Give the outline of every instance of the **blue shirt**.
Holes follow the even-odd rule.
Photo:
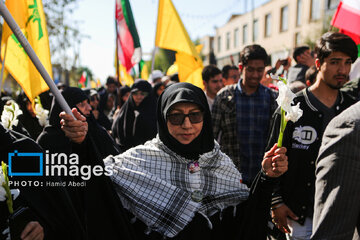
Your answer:
[[[252,95],[247,95],[241,87],[242,78],[237,85],[235,93],[237,124],[237,134],[240,144],[240,168],[243,178],[244,183],[250,185],[253,180],[260,169],[266,145],[266,142],[268,134],[271,110],[271,90],[260,84],[257,90]]]

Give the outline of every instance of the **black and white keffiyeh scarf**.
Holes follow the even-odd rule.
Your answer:
[[[177,154],[168,148],[158,137],[144,144],[131,149],[115,157],[110,156],[104,160],[106,167],[110,166],[113,171],[112,179],[115,185],[118,194],[125,208],[127,209],[148,226],[152,231],[156,231],[167,237],[175,237],[189,223],[197,212],[207,218],[219,211],[231,206],[235,206],[247,199],[249,192],[247,186],[241,183],[241,175],[238,171],[229,157],[220,151],[219,145],[215,142],[213,150],[200,155],[197,161],[200,167],[200,172],[190,173],[187,166],[191,161]],[[193,191],[202,191],[203,197],[199,203],[192,200]]]

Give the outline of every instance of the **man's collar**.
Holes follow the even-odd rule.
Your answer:
[[[256,91],[253,93],[249,95],[248,95],[242,87],[241,82],[242,84],[243,79],[241,77],[240,80],[238,82],[236,87],[240,94],[243,95],[251,96],[259,94],[259,89],[263,87],[264,88],[262,85],[262,84],[259,83],[259,85]]]

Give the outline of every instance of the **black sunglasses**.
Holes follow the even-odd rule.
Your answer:
[[[167,120],[169,120],[172,125],[182,125],[186,117],[188,117],[191,123],[199,123],[203,121],[203,112],[199,111],[200,112],[193,112],[186,114],[180,113],[168,114],[167,116]]]

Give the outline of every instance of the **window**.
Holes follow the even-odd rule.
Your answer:
[[[281,32],[289,30],[288,29],[288,6],[283,6],[285,7],[281,8],[281,23],[280,30]]]
[[[256,42],[258,39],[258,19],[255,19],[253,22],[253,42]]]
[[[230,48],[230,32],[227,32],[226,37],[226,50],[229,50]]]
[[[295,46],[299,46],[301,42],[301,37],[299,32],[297,33],[295,33]]]
[[[248,40],[247,38],[248,38],[247,34],[248,30],[248,25],[246,24],[244,25],[243,26],[243,44],[245,44],[249,41]]]
[[[311,0],[311,7],[310,18],[312,21],[320,19],[321,11],[320,13],[321,1],[319,0]]]
[[[237,27],[234,31],[234,48],[237,48],[238,46],[239,36],[238,38],[239,33],[239,29]]]
[[[221,36],[218,36],[217,41],[217,48],[218,52],[221,52]]]
[[[265,37],[269,37],[271,34],[271,15],[270,13],[266,15],[265,18]]]
[[[296,26],[300,26],[301,24],[302,8],[302,0],[297,0],[297,11],[296,22]]]

